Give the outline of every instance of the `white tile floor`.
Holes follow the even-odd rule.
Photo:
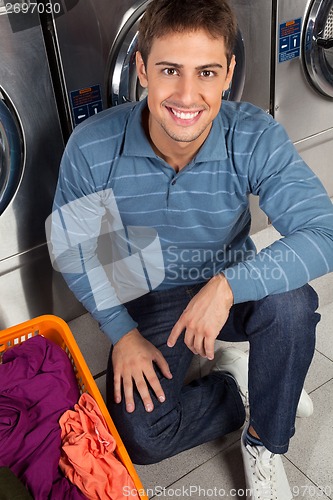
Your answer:
[[[296,434],[292,440],[288,453],[283,458],[284,464],[295,499],[306,500],[333,498],[333,340],[333,273],[312,282],[320,297],[320,312],[323,317],[318,327],[316,352],[306,380],[305,387],[314,402],[314,414],[309,419],[296,419]],[[151,466],[136,466],[140,477],[151,498],[174,498],[198,500],[207,500],[220,498],[245,500],[245,483],[239,446],[240,430],[224,438],[203,445]],[[70,326],[74,334],[103,395],[105,394],[105,371],[110,344],[89,315],[84,315],[70,322]],[[264,247],[277,237],[274,228],[269,228],[253,236],[258,248]],[[203,363],[193,367],[203,373],[208,367]],[[247,344],[241,346],[246,350]]]

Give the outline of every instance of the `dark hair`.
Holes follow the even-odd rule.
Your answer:
[[[227,61],[229,66],[233,53],[237,32],[237,22],[234,14],[226,0],[153,0],[148,6],[140,22],[139,28],[138,47],[146,66],[154,39],[162,37],[173,32],[178,32],[195,31],[203,29],[214,38],[224,37]]]

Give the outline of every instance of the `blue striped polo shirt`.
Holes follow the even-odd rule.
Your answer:
[[[113,343],[137,325],[126,310],[126,301],[150,291],[203,282],[220,272],[224,273],[232,289],[235,303],[260,299],[268,295],[292,290],[333,269],[333,212],[332,205],[321,183],[300,157],[282,127],[269,115],[249,103],[224,102],[205,142],[191,162],[178,173],[153,151],[142,125],[142,113],[147,104],[145,100],[109,109],[87,120],[75,129],[68,143],[62,160],[53,211],[51,237],[54,261],[63,274],[70,288],[97,321]],[[259,196],[260,205],[282,237],[258,254],[249,235],[251,220],[249,205],[249,193]],[[120,283],[118,289],[113,278]]]

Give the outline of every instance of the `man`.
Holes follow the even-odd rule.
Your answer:
[[[149,91],[147,100],[110,109],[83,123],[74,131],[64,154],[55,201],[51,239],[54,259],[69,285],[113,343],[108,369],[108,407],[134,463],[153,463],[242,427],[245,417],[245,405],[250,404],[250,421],[242,433],[241,446],[250,498],[293,498],[279,456],[287,451],[304,382],[314,352],[317,298],[308,281],[333,270],[333,206],[320,182],[302,161],[281,126],[264,112],[247,103],[220,102],[222,94],[230,85],[236,60],[232,53],[236,32],[236,20],[225,0],[153,0],[141,21],[136,65],[140,84]],[[261,206],[283,238],[257,254],[249,235],[250,220],[248,193],[260,196]],[[216,355],[216,365],[209,375],[184,386],[184,379],[194,354],[213,360],[215,340],[250,341],[249,367],[246,356],[234,347]],[[97,254],[102,232],[102,240],[110,232],[110,240],[101,244],[103,253],[112,255],[103,267]]]

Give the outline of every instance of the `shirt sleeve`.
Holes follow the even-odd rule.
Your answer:
[[[67,144],[61,163],[58,183],[53,207],[53,211],[46,224],[51,260],[55,269],[63,274],[65,280],[71,290],[77,298],[99,323],[101,329],[110,339],[113,344],[129,331],[138,326],[128,313],[126,307],[120,302],[107,274],[107,266],[102,265],[97,253],[98,241],[103,231],[102,226],[110,193],[98,187],[93,176],[91,166],[85,157],[83,148],[77,145],[75,132]]]
[[[261,299],[265,296],[289,291],[302,286],[312,280],[333,270],[333,207],[327,193],[319,180],[301,158],[281,125],[272,120],[257,140],[248,167],[249,191],[259,196],[261,210],[265,212],[275,229],[281,234],[281,238],[255,255],[236,264],[223,271],[233,291],[235,303]]]

